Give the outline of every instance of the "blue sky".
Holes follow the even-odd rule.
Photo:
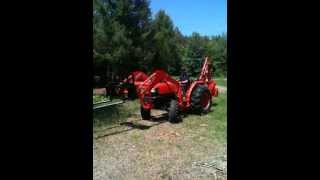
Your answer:
[[[185,35],[190,35],[194,32],[198,32],[202,35],[217,35],[227,31],[227,0],[150,0],[150,5],[153,16],[158,10],[163,9],[171,18],[175,26],[177,26],[181,32]]]

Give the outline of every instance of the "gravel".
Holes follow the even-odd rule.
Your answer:
[[[93,154],[93,180],[126,179],[138,180],[149,179],[211,179],[227,179],[226,146],[213,142],[207,137],[203,137],[194,133],[190,134],[190,130],[185,128],[182,124],[173,124],[166,122],[160,123],[154,122],[154,124],[147,124],[148,128],[142,130],[135,128],[125,131],[129,128],[121,126],[112,130],[120,133],[94,139]],[[110,129],[103,132],[108,134],[111,131]],[[136,123],[143,123],[142,120]],[[199,137],[203,138],[200,142]],[[205,128],[200,126],[198,128]]]

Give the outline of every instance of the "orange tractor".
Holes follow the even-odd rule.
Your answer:
[[[151,119],[151,109],[159,109],[168,111],[169,121],[174,123],[182,120],[181,116],[180,116],[182,112],[186,112],[188,110],[199,113],[205,113],[209,112],[212,104],[212,96],[218,96],[218,90],[216,86],[216,82],[212,79],[212,66],[210,62],[208,57],[204,57],[206,58],[203,60],[201,72],[198,78],[190,83],[187,88],[185,95],[182,90],[181,82],[173,79],[166,72],[162,70],[155,70],[148,78],[143,81],[140,81],[136,86],[137,94],[140,100],[141,106],[141,115],[143,119]]]

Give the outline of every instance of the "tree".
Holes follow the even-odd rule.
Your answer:
[[[139,61],[144,59],[144,54],[148,55],[145,40],[145,34],[149,31],[149,27],[151,22],[151,13],[149,7],[149,1],[145,0],[94,0],[93,22],[94,22],[93,30],[94,66],[96,74],[104,74],[110,72],[114,74],[126,74],[134,69],[139,68]]]
[[[160,68],[170,72],[168,73],[170,73],[175,71],[174,67],[177,62],[179,61],[178,46],[175,37],[174,25],[173,25],[172,21],[168,15],[166,15],[165,11],[161,10],[155,15],[155,18],[151,26],[151,30],[152,40],[151,38],[152,44],[153,58],[151,62],[153,66],[153,68]]]
[[[226,43],[226,35],[207,37],[195,32],[190,36],[184,36],[177,27],[175,27],[170,17],[162,10],[156,13],[154,20],[151,17],[151,13],[148,0],[93,0],[93,61],[95,75],[100,76],[103,81],[107,82],[114,74],[126,76],[131,71],[137,69],[150,72],[155,68],[162,68],[170,74],[175,75],[179,74],[182,65],[186,65],[191,76],[198,76],[200,69],[202,59],[205,55],[209,55],[213,60],[214,65],[217,70],[215,75],[226,75],[227,68],[226,63],[227,56]]]
[[[227,42],[226,35],[224,34],[221,36],[212,37],[208,45],[208,52],[209,56],[213,59],[214,66],[215,66],[217,71],[215,73],[216,76],[226,76],[227,70],[227,47],[226,40]]]
[[[216,76],[226,76],[227,68],[226,60],[227,56],[226,35],[209,37],[207,36],[201,36],[199,33],[195,32],[190,36],[186,38],[187,42],[184,49],[182,61],[187,67],[190,74],[195,77],[199,74],[200,71],[201,61],[205,56],[209,56],[212,61],[214,66],[216,70],[214,74]]]
[[[198,75],[200,71],[201,61],[205,55],[205,45],[203,40],[199,33],[195,32],[191,34],[191,36],[187,38],[187,42],[186,53],[184,59],[184,65],[185,63],[191,76],[198,76]]]

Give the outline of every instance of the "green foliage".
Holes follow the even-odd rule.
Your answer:
[[[93,5],[93,52],[94,70],[95,74],[101,77],[102,81],[106,83],[110,78],[116,74],[120,74],[124,76],[133,70],[139,69],[150,73],[154,68],[162,68],[172,75],[179,75],[181,66],[184,65],[188,68],[190,75],[197,77],[199,73],[201,64],[201,59],[207,54],[213,61],[216,71],[214,75],[219,76],[226,76],[227,69],[226,60],[227,56],[226,43],[226,35],[210,37],[201,35],[195,32],[190,36],[183,36],[177,27],[175,27],[172,21],[165,11],[161,10],[156,14],[154,19],[151,18],[151,13],[148,0],[94,0]]]
[[[173,23],[168,15],[166,15],[164,11],[160,10],[156,15],[150,30],[152,35],[152,49],[154,56],[151,62],[152,68],[159,68],[163,69],[172,73],[175,69],[174,68],[177,62],[179,62],[178,47],[178,45],[175,40],[175,34],[174,27]]]
[[[103,78],[111,75],[107,73],[118,74],[127,73],[136,68],[139,68],[138,61],[143,58],[143,51],[146,47],[145,34],[149,30],[151,13],[149,7],[149,2],[145,0],[94,0],[93,29],[93,44],[94,54],[93,58],[94,62],[94,70],[96,75],[99,75]]]
[[[189,73],[193,76],[198,76],[200,69],[201,65],[201,61],[204,56],[209,56],[212,61],[214,66],[216,70],[214,74],[216,76],[226,76],[227,68],[226,60],[227,56],[226,35],[209,37],[207,36],[200,36],[200,34],[195,32],[190,37],[185,37],[187,41],[187,45],[185,47],[183,59],[183,63],[187,66]]]

